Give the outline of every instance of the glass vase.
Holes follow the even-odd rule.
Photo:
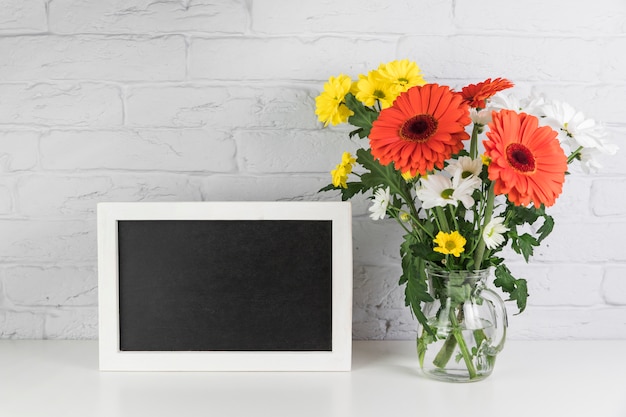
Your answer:
[[[506,338],[507,316],[504,303],[499,295],[485,286],[490,273],[489,269],[474,271],[444,271],[428,265],[425,270],[432,302],[425,303],[423,311],[427,319],[428,328],[419,324],[417,339],[417,350],[421,370],[429,378],[453,382],[469,382],[482,380],[491,374],[495,364],[496,355],[502,350]]]

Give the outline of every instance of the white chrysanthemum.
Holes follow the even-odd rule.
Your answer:
[[[539,117],[543,116],[542,112],[542,108],[545,103],[545,99],[540,96],[532,95],[524,99],[520,99],[512,94],[508,94],[501,92],[499,92],[489,99],[487,108],[490,112],[494,110],[497,111],[504,109],[512,110],[516,112],[522,112]]]
[[[482,125],[486,125],[492,121],[492,109],[484,109],[478,110],[475,108],[470,108],[470,116],[473,123]]]
[[[581,166],[584,172],[588,174],[598,172],[602,167],[599,161],[601,154],[607,154],[607,151],[601,151],[597,149],[593,148],[584,148],[580,153],[580,160]],[[609,154],[614,154],[618,149],[618,147],[612,144],[607,144],[603,145],[609,149]]]
[[[434,174],[420,180],[420,185],[415,193],[422,203],[423,208],[428,209],[439,206],[444,207],[449,204],[457,206],[459,201],[467,208],[472,207],[475,203],[472,195],[475,189],[480,188],[480,179],[473,176],[463,179],[459,173],[451,179],[441,174]]]
[[[611,146],[604,140],[607,134],[603,127],[592,119],[586,118],[582,112],[578,111],[572,106],[567,103],[557,101],[553,101],[544,105],[543,110],[546,119],[544,120],[558,132],[562,142],[564,142],[574,150],[581,146],[585,148],[592,148],[597,149],[603,153],[614,154],[617,147]]]
[[[494,249],[499,246],[503,243],[505,239],[503,234],[510,229],[503,225],[504,219],[503,217],[494,217],[485,227],[482,236],[488,249]]]
[[[374,192],[374,198],[371,206],[368,210],[371,212],[370,217],[374,220],[384,219],[386,215],[386,211],[390,201],[390,188],[388,187],[385,189],[380,188]]]
[[[457,175],[461,175],[461,178],[464,179],[472,175],[478,177],[481,173],[483,164],[481,158],[473,159],[468,156],[463,156],[456,159],[450,160],[448,166],[446,166],[445,171],[449,172],[453,177]]]

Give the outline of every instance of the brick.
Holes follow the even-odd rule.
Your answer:
[[[339,200],[326,193],[318,193],[318,190],[327,185],[328,179],[324,177],[308,175],[270,176],[238,175],[213,175],[205,177],[202,181],[202,199],[209,201],[240,201],[244,200],[253,201],[298,201]]]
[[[538,38],[530,37],[465,35],[451,36],[405,36],[399,42],[396,54],[415,60],[422,68],[427,78],[436,77],[453,79],[463,77],[473,82],[501,76],[518,81],[559,81],[570,82],[574,81],[587,82],[591,79],[597,82],[619,82],[623,80],[621,56],[606,51],[624,50],[626,46],[626,39],[621,37],[588,39],[578,38],[546,37]],[[571,65],[571,61],[563,58],[563,51],[576,51],[576,55],[585,57],[583,65]]]
[[[393,220],[389,219],[374,221],[368,218],[358,218],[353,221],[353,257],[356,264],[385,266],[390,265],[395,266],[400,265],[400,246],[403,240],[404,230]]]
[[[49,311],[46,317],[44,334],[46,339],[97,339],[98,335],[98,313],[97,308],[86,307],[84,308],[67,308],[57,309]]]
[[[541,247],[536,249],[534,259],[545,262],[569,263],[573,260],[580,262],[591,262],[598,263],[610,261],[626,261],[626,256],[621,245],[616,243],[626,234],[626,223],[620,222],[592,222],[588,220],[584,222],[570,223],[563,222],[557,223],[551,235],[543,241]]]
[[[92,262],[97,258],[95,220],[88,222],[75,220],[71,221],[54,220],[46,221],[42,220],[0,219],[0,245],[0,261],[23,262],[29,263],[36,262]]]
[[[44,317],[41,313],[29,311],[4,311],[0,310],[0,339],[42,339],[44,335]]]
[[[190,127],[205,127],[210,129],[263,127],[284,128],[314,128],[318,126],[315,114],[315,96],[322,90],[310,90],[296,87],[282,86],[254,87],[228,87],[191,84],[182,84],[173,86],[163,86],[159,85],[128,87],[126,99],[126,123],[131,126]]]
[[[170,33],[177,32],[242,33],[247,30],[248,16],[245,2],[229,0],[194,0],[182,2],[178,0],[155,1],[149,0],[137,0],[130,2],[123,0],[106,0],[95,2],[87,0],[54,0],[50,5],[50,22],[51,30],[56,33]]]
[[[535,94],[544,96],[550,100],[555,100],[568,103],[581,112],[588,118],[591,118],[600,123],[623,123],[624,106],[614,104],[620,103],[620,99],[626,95],[626,85],[611,83],[605,83],[599,84],[595,82],[586,82],[582,84],[576,84],[552,83],[533,86],[532,90]]]
[[[597,216],[618,216],[623,215],[626,204],[626,197],[621,190],[624,190],[626,185],[626,179],[606,178],[608,179],[598,179],[593,181],[593,186],[591,191],[592,195],[591,200],[593,214]]]
[[[21,177],[17,185],[18,191],[19,213],[26,217],[81,218],[88,216],[95,216],[98,203],[108,201],[196,201],[201,199],[201,180],[186,175],[153,173],[136,174],[132,173],[114,173],[107,175],[33,175]]]
[[[123,122],[123,105],[119,90],[113,86],[93,83],[63,84],[38,83],[36,84],[0,84],[0,94],[3,99],[0,103],[0,124],[20,125],[61,126],[120,126]]]
[[[138,36],[78,36],[70,37],[50,36],[21,36],[0,38],[0,55],[7,57],[0,64],[0,78],[4,81],[61,80],[111,80],[130,81],[134,80],[151,81],[181,80],[185,78],[186,45],[183,36],[142,37]]]
[[[374,308],[383,310],[392,309],[405,309],[403,288],[398,285],[399,278],[402,273],[400,262],[396,265],[380,266],[368,265],[364,265],[356,269],[354,276],[354,303],[356,308]]]
[[[590,308],[586,307],[576,308],[564,308],[556,309],[545,307],[533,307],[528,309],[521,315],[509,317],[509,329],[507,333],[508,338],[514,340],[546,340],[569,339],[626,339],[626,307],[606,307]]]
[[[12,192],[11,188],[7,185],[0,183],[0,215],[4,214],[8,214],[12,212],[13,208],[13,199]]]
[[[0,10],[0,33],[16,33],[20,34],[29,33],[39,33],[47,31],[46,0],[31,0],[27,1],[17,0],[3,0]]]
[[[38,165],[37,154],[39,137],[39,133],[26,131],[0,131],[0,172],[13,172],[33,169]]]
[[[529,291],[528,306],[594,306],[604,304],[601,292],[601,288],[603,273],[602,267],[598,265],[588,265],[575,263],[552,265],[546,265],[533,262],[529,264],[506,263],[515,277],[527,279]]]
[[[602,292],[607,304],[614,305],[626,306],[626,267],[621,265],[613,265],[606,268],[606,272],[602,284]]]
[[[41,147],[42,166],[46,169],[54,170],[97,169],[110,169],[215,172],[229,172],[235,169],[234,160],[234,143],[224,134],[194,129],[178,129],[173,130],[71,131],[52,131],[42,138]]]
[[[97,278],[95,268],[81,267],[32,267],[24,266],[22,267],[12,267],[7,269],[4,280],[4,289],[6,296],[14,306],[97,306]]]
[[[453,25],[451,3],[446,1],[429,0],[418,2],[407,0],[400,0],[392,2],[381,2],[377,0],[349,0],[337,2],[327,0],[315,2],[296,2],[288,0],[255,0],[252,9],[252,30],[256,32],[276,34],[288,33],[355,33],[372,35],[377,34],[431,34],[452,33],[455,29]]]
[[[286,135],[282,130],[264,130],[262,131],[241,131],[235,132],[235,138],[237,142],[239,164],[242,169],[249,173],[283,173],[330,172],[341,159],[342,152],[347,151],[355,153],[359,145],[344,139],[342,134],[329,130],[303,131],[293,131]]]
[[[355,79],[361,73],[377,68],[380,63],[396,59],[396,41],[386,38],[364,39],[326,36],[313,39],[304,39],[292,37],[284,38],[214,38],[210,39],[192,38],[190,48],[189,75],[191,79],[209,79],[241,81],[250,80],[326,80],[330,77],[343,73],[350,75]],[[339,53],[330,54],[325,51],[342,51]],[[320,50],[324,54],[320,58]]]
[[[476,31],[478,21],[482,32],[505,31],[534,35],[543,33],[581,36],[592,34],[623,34],[623,23],[626,18],[626,11],[619,0],[600,0],[594,3],[593,7],[585,7],[581,5],[571,4],[572,7],[565,7],[557,2],[546,2],[539,0],[534,0],[510,4],[505,7],[496,0],[487,0],[477,7],[469,2],[455,2],[454,13],[454,22],[460,31]]]
[[[353,340],[381,340],[386,332],[387,324],[384,320],[375,320],[370,316],[369,312],[356,310],[353,313],[352,334]]]
[[[588,219],[592,216],[591,209],[591,186],[592,182],[587,176],[578,172],[566,177],[562,193],[557,199],[555,204],[546,210],[549,215],[553,216],[558,227],[559,223],[576,220],[583,221]]]

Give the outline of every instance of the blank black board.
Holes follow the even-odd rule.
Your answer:
[[[121,351],[332,351],[332,220],[122,220],[118,222],[119,278],[119,347]]]

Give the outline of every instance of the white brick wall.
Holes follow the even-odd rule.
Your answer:
[[[101,201],[299,200],[335,199],[334,195],[315,193],[329,181],[328,173],[343,150],[355,150],[358,144],[348,141],[345,128],[321,129],[314,116],[314,99],[326,78],[343,72],[355,76],[391,59],[410,58],[420,64],[427,80],[459,86],[500,76],[512,79],[520,95],[535,91],[563,100],[606,122],[615,142],[626,149],[626,56],[626,7],[623,0],[596,0],[591,8],[581,0],[562,3],[536,0],[506,4],[493,0],[474,2],[447,0],[159,0],[0,0],[0,338],[93,338],[97,336],[97,303],[95,205]],[[626,232],[626,155],[624,151],[605,161],[605,171],[593,177],[574,170],[555,209],[556,230],[529,265],[517,261],[510,264],[514,272],[529,279],[531,295],[526,313],[509,318],[511,338],[626,338],[626,251],[622,242]],[[358,339],[408,339],[414,336],[415,326],[398,287],[400,232],[392,221],[369,222],[365,198],[354,199],[354,337]]]

